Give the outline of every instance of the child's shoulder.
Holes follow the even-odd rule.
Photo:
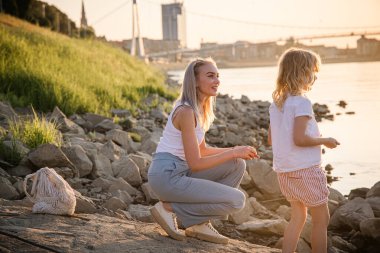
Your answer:
[[[305,96],[298,95],[296,96],[290,96],[287,98],[287,102],[291,103],[292,104],[297,106],[300,105],[311,105],[311,103],[310,99]]]

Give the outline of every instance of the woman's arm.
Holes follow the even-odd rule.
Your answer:
[[[195,119],[193,110],[189,107],[181,107],[178,111],[177,115],[174,120],[173,124],[180,130],[182,134],[182,138],[186,160],[188,164],[192,171],[198,171],[207,169],[211,168],[235,158],[251,159],[256,157],[256,152],[254,148],[247,146],[239,147],[232,149],[227,149],[223,152],[203,157],[202,157],[199,145],[196,137],[195,130]]]
[[[293,138],[295,145],[302,147],[307,147],[311,146],[324,145],[329,148],[334,148],[338,145],[340,144],[336,139],[332,138],[311,137],[307,135],[306,134],[306,130],[308,121],[310,120],[310,116],[300,116],[295,118]]]
[[[271,132],[271,127],[269,124],[268,133],[267,141],[268,145],[270,145],[271,147],[272,143]]]
[[[205,140],[204,138],[203,140],[199,146],[200,150],[200,153],[202,157],[213,155],[225,152],[226,151],[231,150],[234,148],[232,147],[225,148],[211,147],[206,145]]]

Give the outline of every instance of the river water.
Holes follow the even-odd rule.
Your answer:
[[[341,144],[338,148],[331,150],[327,148],[323,158],[324,165],[329,164],[333,166],[332,176],[340,178],[332,183],[332,187],[347,195],[351,189],[363,187],[370,187],[380,180],[380,62],[366,62],[364,63],[348,63],[326,64],[322,66],[312,90],[308,93],[308,97],[314,102],[326,104],[335,116],[334,121],[324,120],[318,124],[323,136],[336,138]],[[229,95],[239,99],[243,93],[252,100],[262,100],[271,101],[271,94],[274,88],[277,72],[277,67],[256,67],[249,68],[219,69],[221,84],[219,88],[220,93]],[[169,71],[169,75],[173,75],[173,79],[182,79],[184,71]],[[336,105],[341,100],[347,101],[348,106],[344,109]],[[348,112],[355,112],[355,114],[345,114]]]

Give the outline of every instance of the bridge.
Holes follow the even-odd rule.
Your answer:
[[[277,42],[282,42],[292,40],[297,42],[304,40],[322,39],[337,38],[342,37],[365,36],[376,35],[380,35],[380,31],[371,32],[367,32],[353,32],[334,34],[323,34],[319,35],[301,36],[297,37],[279,38],[275,40],[271,41],[267,41],[251,42],[253,44],[261,44]],[[149,57],[155,58],[178,54],[181,53],[197,53],[201,51],[199,50],[205,51],[218,49],[230,47],[236,47],[236,43],[232,43],[230,44],[219,44],[211,46],[200,48],[202,49],[189,49],[187,48],[171,50],[147,54],[144,56]]]

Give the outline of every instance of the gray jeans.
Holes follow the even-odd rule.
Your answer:
[[[238,211],[244,207],[245,197],[244,193],[237,189],[243,177],[246,165],[244,159],[235,159],[215,167],[198,172],[191,172],[186,162],[175,156],[169,153],[157,153],[153,155],[153,160],[148,172],[148,181],[152,189],[161,201],[169,202],[178,218],[182,223],[184,227],[189,227],[213,219],[226,219],[228,214]]]

